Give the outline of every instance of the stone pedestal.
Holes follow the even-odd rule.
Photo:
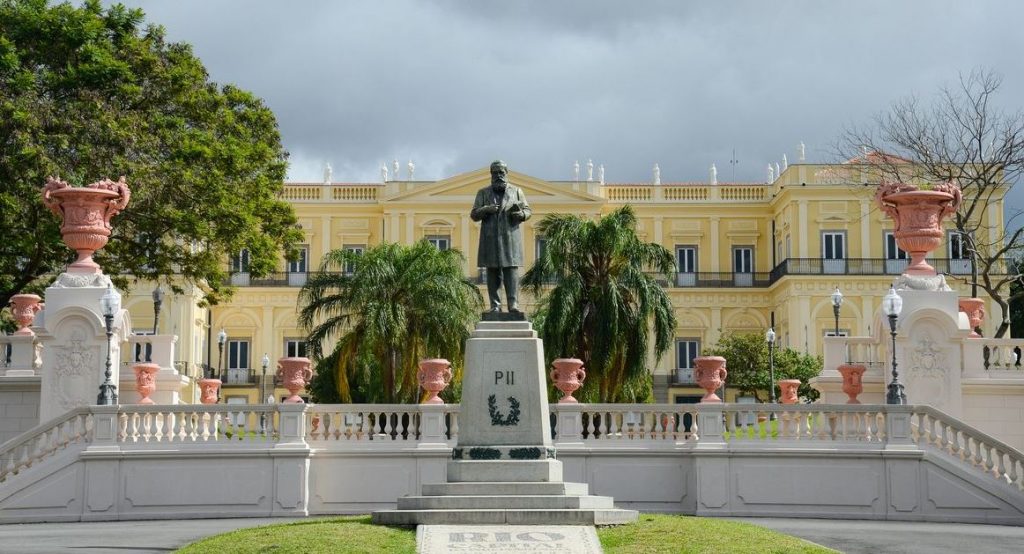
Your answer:
[[[10,335],[0,338],[0,348],[5,344],[10,344],[11,351],[10,362],[5,369],[5,376],[10,377],[31,377],[36,375],[41,361],[39,357],[40,353],[37,347],[38,343],[35,335]],[[4,351],[0,349],[0,355]]]
[[[421,495],[399,498],[398,509],[373,512],[374,523],[397,525],[430,524],[486,524],[577,525],[616,524],[637,521],[637,511],[614,509],[613,498],[589,495],[587,484],[563,483],[561,465],[552,446],[543,345],[528,321],[484,321],[479,323],[467,344],[458,442],[447,465],[447,483],[425,484]]]
[[[145,361],[145,353],[149,350],[149,361],[160,366],[160,370],[156,375],[156,390],[150,397],[157,405],[176,404],[181,404],[181,391],[188,387],[190,381],[188,376],[182,375],[174,368],[174,354],[177,335],[129,335],[128,340],[129,353],[134,353],[137,345],[141,356],[141,361]],[[139,400],[139,395],[136,390],[135,380],[129,366],[123,367],[125,373],[120,376],[118,387],[120,404],[136,404]]]
[[[42,328],[37,328],[37,337],[42,346],[40,409],[40,421],[46,421],[77,407],[95,405],[100,385],[103,381],[107,351],[106,329],[101,310],[100,300],[111,281],[101,273],[83,274],[63,273],[47,290]],[[120,347],[131,330],[127,310],[122,310],[113,320],[114,334],[110,343],[110,354],[112,362],[112,382],[119,383]]]

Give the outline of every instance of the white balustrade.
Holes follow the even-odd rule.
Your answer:
[[[341,405],[310,405],[306,412],[307,422],[307,440],[313,442],[358,442],[381,441],[416,442],[421,438],[420,424],[422,416],[419,405],[397,404],[393,405],[375,404],[345,404]],[[445,438],[453,443],[458,437],[458,405],[445,405],[443,409],[447,430]]]
[[[119,423],[118,442],[127,444],[229,442],[250,444],[276,441],[279,419],[274,405],[240,405],[212,404],[208,405],[121,405],[118,416]]]
[[[580,429],[567,429],[559,430],[556,425],[554,432],[556,441],[561,436],[580,436],[585,444],[623,444],[642,441],[661,442],[673,444],[697,440],[696,405],[668,404],[580,404],[580,421]],[[551,404],[551,411],[557,413],[563,407],[557,404]]]
[[[4,482],[24,469],[40,462],[71,446],[90,442],[92,434],[92,417],[88,408],[78,408],[45,423],[0,446],[0,482]]]
[[[722,410],[725,416],[726,442],[753,441],[771,442],[790,441],[813,442],[868,442],[879,443],[885,440],[885,412],[883,406],[859,405],[837,405],[815,404],[811,405],[723,404]]]

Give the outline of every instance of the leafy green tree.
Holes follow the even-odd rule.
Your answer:
[[[716,345],[704,350],[702,354],[726,357],[726,365],[728,372],[726,386],[737,389],[748,395],[752,395],[762,402],[767,402],[770,398],[768,391],[771,385],[768,347],[764,336],[759,334],[728,333],[721,336]],[[789,348],[776,348],[774,354],[774,370],[776,382],[783,379],[799,379],[801,384],[798,390],[799,396],[811,401],[815,400],[821,395],[809,385],[809,379],[818,375],[823,367],[822,358],[804,354]],[[780,397],[780,392],[776,384],[776,399]]]
[[[132,190],[131,204],[116,218],[112,238],[96,259],[110,275],[132,274],[151,279],[174,273],[201,286],[212,303],[225,294],[226,257],[247,247],[251,273],[274,271],[282,251],[288,252],[301,238],[291,206],[279,199],[287,164],[274,114],[257,97],[234,86],[214,84],[188,44],[166,42],[163,27],[143,24],[143,11],[116,5],[104,9],[98,1],[88,0],[79,7],[68,3],[50,6],[45,0],[0,0],[0,212],[0,306],[18,292],[39,290],[74,257],[59,238],[59,221],[40,203],[40,190],[48,175],[57,175],[74,185],[125,175]]]
[[[410,246],[387,243],[369,248],[362,254],[344,250],[335,250],[327,254],[318,272],[311,275],[300,293],[300,322],[308,331],[308,344],[316,365],[316,375],[310,389],[319,402],[416,402],[418,389],[416,374],[419,359],[439,356],[452,361],[455,372],[453,386],[460,382],[464,345],[469,333],[469,326],[477,319],[482,308],[482,298],[476,284],[463,275],[464,256],[457,250],[440,250],[424,240]],[[459,388],[450,386],[444,397],[449,400],[457,400]]]
[[[642,242],[636,235],[637,217],[628,204],[596,220],[589,220],[576,215],[554,214],[546,216],[536,229],[546,239],[546,248],[521,280],[540,301],[539,313],[535,316],[549,362],[557,357],[578,357],[586,363],[588,378],[576,397],[589,402],[642,402],[651,400],[651,375],[647,365],[653,332],[653,350],[657,360],[669,350],[674,337],[676,320],[668,294],[648,271],[667,277],[675,272],[674,256],[660,244]],[[555,284],[549,291],[544,288],[549,283]]]

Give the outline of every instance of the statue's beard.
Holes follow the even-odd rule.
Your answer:
[[[503,181],[496,181],[492,183],[492,188],[495,192],[502,193],[506,190],[507,183]]]

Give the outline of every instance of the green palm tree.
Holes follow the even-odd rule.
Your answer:
[[[522,282],[539,300],[539,310],[535,316],[549,361],[557,357],[578,357],[586,363],[588,377],[578,397],[586,401],[615,402],[646,401],[651,395],[651,377],[647,367],[647,357],[652,330],[655,358],[660,359],[673,342],[676,320],[669,296],[648,271],[668,276],[675,272],[675,262],[671,253],[659,244],[642,242],[636,235],[637,217],[628,204],[596,220],[589,220],[576,215],[554,214],[546,216],[536,228],[547,244],[536,262],[524,275]],[[545,292],[545,284],[555,285]]]
[[[299,294],[300,324],[308,331],[307,344],[317,365],[317,382],[312,387],[320,401],[409,403],[417,401],[416,363],[424,357],[442,357],[451,360],[457,375],[452,381],[458,384],[464,345],[470,324],[478,318],[482,305],[482,298],[477,286],[463,274],[464,256],[457,250],[439,250],[425,240],[412,245],[384,244],[369,248],[364,253],[342,250],[331,251],[325,257],[318,273],[313,273]],[[333,348],[325,356],[326,347],[333,342]]]

